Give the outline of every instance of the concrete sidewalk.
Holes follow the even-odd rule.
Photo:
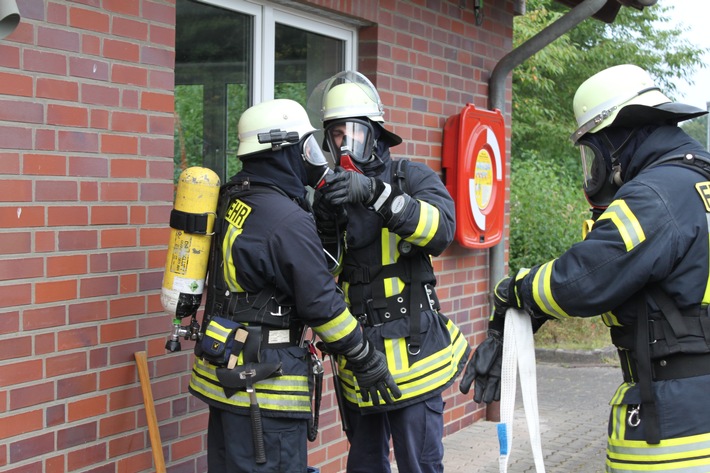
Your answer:
[[[592,353],[580,358],[570,353],[538,354],[537,374],[538,402],[542,448],[546,473],[599,473],[604,471],[609,401],[623,378],[617,365],[603,363],[608,353]],[[494,422],[481,421],[444,438],[445,453],[444,460],[445,471],[467,473],[499,473],[497,428]],[[528,431],[518,385],[518,393],[513,430],[513,441],[508,463],[508,472],[513,473],[536,471],[529,441]]]

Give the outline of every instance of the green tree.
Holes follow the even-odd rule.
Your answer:
[[[710,143],[707,142],[708,136],[708,116],[706,115],[682,123],[681,128],[692,137],[705,146],[705,149],[710,149],[709,147]]]

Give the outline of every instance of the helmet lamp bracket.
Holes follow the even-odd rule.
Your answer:
[[[276,151],[281,149],[284,144],[292,144],[300,141],[299,132],[289,132],[278,129],[273,129],[266,133],[259,133],[257,136],[258,142],[263,144],[268,143],[272,143],[272,150]]]

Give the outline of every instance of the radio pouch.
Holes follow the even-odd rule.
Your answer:
[[[218,366],[227,366],[231,355],[237,357],[241,352],[247,337],[248,333],[245,326],[241,324],[222,317],[215,317],[210,320],[206,329],[200,342],[201,353],[201,357],[207,361]]]

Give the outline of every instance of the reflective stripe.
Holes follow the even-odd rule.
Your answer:
[[[598,220],[610,219],[617,228],[628,252],[639,244],[645,241],[645,234],[638,220],[628,206],[623,200],[616,200],[610,205],[604,213],[600,216]]]
[[[398,362],[401,367],[405,367],[405,361],[400,360],[402,356],[408,364],[408,358],[406,350],[406,340],[402,338],[394,340],[385,339],[385,347],[394,347],[395,354],[387,352],[388,365],[395,381],[402,392],[402,397],[396,400],[395,403],[402,402],[433,391],[447,384],[456,373],[459,362],[464,355],[468,346],[467,342],[456,325],[449,320],[446,325],[451,336],[452,344],[413,364],[407,369],[396,370],[392,362]],[[343,392],[347,400],[362,407],[373,406],[372,401],[365,403],[357,393],[358,389],[356,379],[351,371],[343,367],[344,362],[341,358],[341,367],[339,375],[342,381]]]
[[[610,402],[612,406],[612,410],[610,422],[611,422],[611,438],[619,439],[624,437],[626,428],[626,420],[628,416],[627,408],[628,406],[621,404],[627,391],[631,388],[631,384],[625,383],[618,387]]]
[[[665,472],[710,472],[710,433],[684,437],[661,440],[659,444],[648,444],[642,440],[609,439],[607,449],[607,467],[609,472],[635,472],[642,471]]]
[[[354,331],[359,329],[357,320],[351,315],[350,311],[346,308],[343,312],[329,321],[319,326],[312,326],[312,328],[320,337],[325,343],[330,343],[339,341]]]
[[[706,287],[702,302],[702,304],[706,305],[710,304],[710,273],[708,279],[706,283]],[[708,240],[709,246],[708,253],[710,258],[710,213],[706,213],[706,218],[708,229]],[[710,268],[710,261],[708,263]]]
[[[552,295],[551,286],[551,278],[554,264],[556,259],[542,265],[534,277],[532,286],[534,299],[538,306],[546,313],[558,319],[571,317],[557,304]]]
[[[231,331],[231,329],[226,328],[218,324],[215,319],[212,319],[208,325],[206,330],[205,335],[224,343],[229,335]]]
[[[399,257],[398,244],[401,239],[397,234],[389,232],[387,228],[383,228],[381,235],[382,257],[382,267],[396,263]],[[401,294],[405,286],[404,282],[399,277],[395,277],[391,278],[387,278],[383,280],[385,297],[390,297],[394,295]]]
[[[242,229],[236,227],[230,224],[226,233],[223,239],[222,250],[224,279],[231,292],[244,292],[243,288],[237,283],[236,272],[236,266],[233,261],[231,249],[237,237],[242,233]]]
[[[286,375],[257,382],[254,386],[257,396],[260,408],[269,410],[287,412],[309,412],[311,408],[310,394],[308,388],[308,380],[306,376]],[[248,407],[250,403],[248,394],[244,391],[237,391],[232,397],[227,398],[221,385],[216,377],[215,366],[198,358],[195,361],[189,386],[195,391],[208,398],[224,404],[242,407]]]
[[[623,325],[619,322],[617,317],[610,311],[602,314],[601,315],[602,320],[607,327],[618,326]]]
[[[397,339],[384,339],[385,352],[387,359],[387,363],[391,373],[394,374],[408,371],[410,369],[405,339],[401,338]]]
[[[424,246],[435,236],[439,226],[440,214],[439,210],[432,205],[420,200],[416,200],[420,205],[420,212],[418,224],[413,234],[404,239],[418,246]]]

